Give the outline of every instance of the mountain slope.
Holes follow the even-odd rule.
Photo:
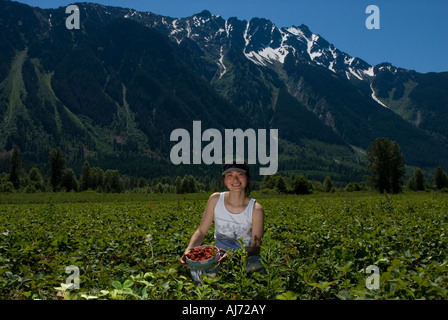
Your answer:
[[[386,105],[395,112],[414,125],[428,132],[440,135],[448,139],[448,128],[446,124],[448,123],[448,96],[446,93],[446,86],[448,82],[448,72],[422,74],[412,71],[396,68],[388,64],[382,64],[376,67],[376,76],[372,83],[373,87],[377,93],[377,97]]]
[[[313,113],[341,139],[346,143],[365,149],[376,137],[383,136],[397,141],[405,154],[407,162],[415,166],[432,167],[436,162],[447,166],[446,122],[448,109],[448,94],[441,89],[448,85],[445,74],[422,74],[389,66],[371,66],[361,59],[352,57],[336,48],[320,36],[312,33],[307,26],[277,28],[270,20],[255,18],[250,21],[240,21],[235,18],[226,20],[205,11],[193,16],[180,19],[165,18],[162,22],[147,21],[139,16],[140,21],[165,33],[182,46],[186,42],[203,59],[196,59],[195,70],[200,73],[221,93],[261,122],[272,124],[270,116],[275,114],[277,118],[289,119],[290,109],[284,108],[278,113],[272,111],[279,91],[286,86],[288,92]],[[411,93],[408,89],[406,103],[401,103],[404,98],[393,86],[403,86],[403,80],[408,82],[414,79]],[[416,122],[388,100],[410,109],[420,120]],[[308,123],[304,114],[302,123]],[[300,138],[291,140],[299,144]],[[391,70],[389,76],[385,75],[386,70]],[[395,95],[387,100],[392,91]],[[133,12],[129,17],[138,16]]]
[[[202,120],[202,128],[243,128],[274,128],[279,130],[280,171],[286,173],[304,173],[314,179],[322,180],[328,174],[340,181],[361,180],[365,173],[363,152],[376,137],[388,137],[399,142],[407,164],[429,169],[439,165],[448,167],[448,150],[444,123],[448,102],[443,89],[447,79],[445,73],[424,75],[386,65],[372,66],[337,49],[322,37],[311,32],[305,25],[279,28],[267,19],[255,18],[250,21],[241,21],[235,18],[224,19],[205,11],[191,17],[176,19],[130,9],[89,4],[78,4],[81,11],[81,30],[66,30],[64,8],[43,10],[12,2],[0,1],[0,47],[0,150],[10,151],[13,144],[18,144],[24,155],[25,165],[37,164],[46,167],[50,147],[61,146],[68,156],[69,164],[80,167],[85,159],[109,168],[117,168],[124,173],[149,176],[172,174],[213,172],[207,168],[177,167],[169,162],[169,152],[174,143],[169,140],[170,132],[177,128],[191,129],[193,120]]]
[[[53,146],[62,146],[70,160],[80,162],[86,155],[93,154],[105,156],[119,152],[139,154],[159,158],[168,156],[171,143],[169,137],[171,131],[177,128],[185,128],[191,132],[192,122],[200,117],[204,127],[211,127],[223,130],[226,126],[235,127],[238,119],[247,122],[245,116],[215,92],[208,83],[194,73],[178,56],[171,42],[164,36],[135,22],[122,18],[93,29],[90,34],[74,39],[61,22],[58,26],[53,22],[51,30],[40,30],[47,33],[51,40],[34,42],[28,38],[23,44],[25,50],[17,52],[12,61],[9,73],[1,83],[3,102],[2,106],[1,141],[2,149],[10,150],[15,143],[23,152],[26,162],[47,162],[49,149]],[[56,47],[67,47],[69,42],[69,49],[59,50],[50,57],[42,52],[49,52]],[[24,33],[19,31],[16,38],[20,40]]]

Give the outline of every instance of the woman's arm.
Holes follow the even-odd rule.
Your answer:
[[[205,208],[200,224],[197,230],[194,232],[186,249],[180,260],[181,264],[186,264],[185,255],[189,250],[189,249],[193,247],[200,246],[204,240],[205,236],[213,221],[214,217],[214,211],[216,204],[219,199],[220,193],[215,193],[210,196]]]
[[[257,201],[255,203],[252,215],[252,232],[251,247],[246,248],[248,255],[259,255],[260,251],[261,242],[264,230],[264,211],[261,205]]]

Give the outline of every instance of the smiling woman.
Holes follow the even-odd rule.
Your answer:
[[[247,164],[238,164],[233,163],[229,164],[225,164],[223,168],[222,177],[224,183],[229,190],[235,188],[240,189],[244,188],[245,194],[248,197],[250,193],[250,176],[249,169]]]
[[[223,182],[229,191],[212,194],[207,203],[200,225],[191,238],[188,246],[180,260],[183,265],[186,265],[185,255],[191,248],[201,245],[209,228],[214,220],[215,226],[215,231],[216,247],[224,254],[218,261],[219,262],[226,258],[228,250],[235,250],[240,249],[240,243],[242,243],[248,255],[248,269],[252,271],[261,271],[263,268],[259,260],[259,255],[264,226],[264,212],[262,207],[254,198],[249,198],[250,190],[250,172],[247,163],[240,163],[235,160],[229,164],[224,164],[222,171],[222,176]]]

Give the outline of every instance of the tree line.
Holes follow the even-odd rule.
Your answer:
[[[448,191],[448,177],[445,171],[439,165],[434,172],[433,185],[425,179],[423,172],[419,167],[415,169],[412,176],[404,183],[403,178],[405,175],[405,165],[404,158],[397,143],[386,138],[377,138],[371,144],[366,152],[367,164],[367,169],[370,171],[371,175],[367,177],[367,183],[363,182],[350,182],[342,189],[348,192],[366,190],[370,188],[376,190],[381,193],[399,193],[405,188],[415,191],[428,190],[435,189]],[[322,183],[318,182],[313,183],[302,176],[296,176],[284,177],[278,173],[272,176],[265,176],[263,182],[262,186],[266,191],[273,190],[277,193],[290,194],[308,194],[314,191],[323,192],[335,192],[337,188],[336,184],[332,181],[331,177],[327,175]]]
[[[28,193],[39,192],[58,192],[62,191],[69,192],[80,192],[90,190],[98,192],[117,193],[128,191],[139,193],[193,193],[219,190],[222,182],[218,179],[211,179],[208,177],[200,178],[196,178],[190,175],[171,177],[166,176],[153,179],[147,179],[140,177],[121,176],[118,170],[104,170],[98,167],[91,167],[87,159],[83,164],[81,173],[78,178],[73,169],[66,167],[66,158],[64,152],[59,148],[52,148],[49,153],[49,158],[50,174],[46,178],[37,167],[32,167],[28,173],[22,168],[22,164],[20,159],[21,153],[17,146],[13,146],[10,161],[10,168],[9,173],[4,173],[0,174],[0,192],[24,192]]]
[[[33,192],[43,192],[76,191],[95,190],[107,192],[124,192],[123,182],[117,170],[108,170],[104,171],[99,168],[90,168],[87,161],[84,163],[83,172],[80,178],[78,179],[72,168],[66,168],[66,157],[63,151],[59,148],[52,148],[49,153],[50,171],[50,176],[46,180],[40,171],[37,167],[32,167],[28,174],[24,170],[20,159],[21,153],[18,147],[14,145],[10,159],[10,170],[9,175],[2,174],[0,178],[0,192],[9,192],[18,191],[30,193]]]
[[[405,166],[404,157],[397,142],[384,138],[377,138],[368,148],[366,156],[368,161],[367,168],[372,174],[368,177],[371,187],[382,193],[398,193],[402,191],[404,185],[403,178],[405,174]],[[424,178],[423,172],[420,168],[416,168],[413,174],[408,180],[405,185],[408,189],[415,191],[429,189],[433,188]],[[439,190],[448,188],[448,177],[445,171],[439,165],[434,172],[433,184],[435,188]]]
[[[32,167],[27,174],[23,168],[20,159],[21,153],[18,147],[14,145],[10,159],[10,172],[0,174],[0,192],[54,192],[67,191],[80,192],[90,190],[98,192],[117,193],[125,192],[146,193],[184,193],[211,192],[220,190],[224,187],[220,178],[196,177],[190,175],[149,179],[125,176],[121,176],[118,170],[104,170],[98,167],[91,167],[88,161],[84,161],[79,179],[72,168],[67,168],[65,155],[60,148],[52,148],[49,153],[50,177],[44,177],[38,168]],[[371,174],[367,178],[367,182],[351,182],[344,186],[339,186],[328,176],[322,181],[312,181],[301,175],[294,175],[284,176],[278,173],[271,176],[264,176],[262,181],[252,181],[252,190],[260,190],[265,193],[290,194],[309,194],[315,192],[333,192],[340,190],[349,192],[373,189],[381,193],[399,193],[405,188],[415,191],[433,189],[439,190],[448,189],[448,175],[440,166],[435,169],[432,184],[424,178],[423,170],[416,168],[412,176],[404,184],[405,166],[404,158],[397,143],[386,138],[377,138],[368,149],[366,155],[368,161],[367,168]]]

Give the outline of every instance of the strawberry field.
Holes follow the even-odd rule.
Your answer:
[[[99,195],[92,193],[50,195],[0,195],[0,299],[170,299],[312,299],[448,299],[448,196],[434,192],[393,195],[380,195],[371,193],[298,196],[270,196],[258,194],[253,195],[265,209],[265,233],[261,254],[266,273],[246,273],[244,264],[246,257],[242,251],[235,252],[223,265],[219,274],[214,277],[203,276],[203,285],[199,286],[192,280],[188,267],[181,266],[179,259],[192,234],[199,224],[208,196],[204,194],[181,195]],[[204,244],[213,244],[213,225],[205,239]],[[378,274],[370,273],[371,266],[376,267]]]

